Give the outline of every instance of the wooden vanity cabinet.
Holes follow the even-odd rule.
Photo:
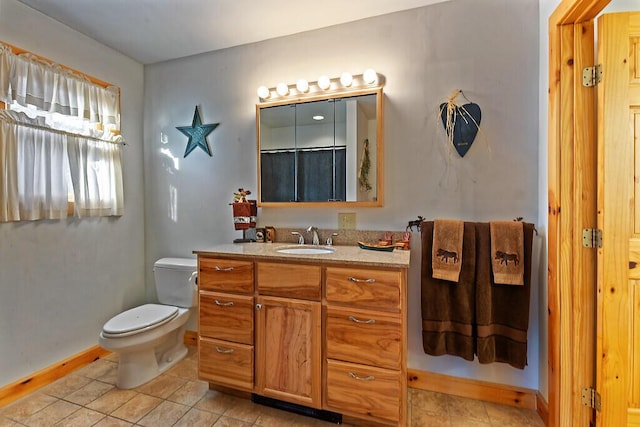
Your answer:
[[[348,422],[358,426],[359,422],[406,426],[406,268],[387,268],[326,264],[320,261],[292,262],[261,260],[253,261],[248,258],[222,259],[199,255],[200,291],[199,324],[199,376],[213,383],[300,405],[344,414]]]
[[[200,378],[222,385],[246,391],[254,391],[254,268],[252,262],[199,256],[198,261],[199,301],[198,332],[198,369]]]

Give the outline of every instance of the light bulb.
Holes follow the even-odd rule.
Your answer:
[[[260,99],[268,99],[270,96],[270,89],[265,86],[261,86],[257,89],[257,93]]]
[[[353,79],[352,75],[348,72],[343,72],[340,78],[340,80],[341,84],[346,87],[347,87],[351,86]]]
[[[326,76],[322,75],[324,76],[319,77],[317,84],[320,89],[325,90],[329,89],[329,88],[331,84],[330,79]]]
[[[309,85],[306,79],[301,79],[297,81],[296,86],[298,92],[302,93],[306,93],[309,89]]]
[[[281,96],[285,96],[289,93],[289,89],[287,85],[284,83],[279,83],[276,88],[276,92]]]
[[[365,70],[363,74],[363,79],[366,84],[372,84],[376,82],[377,78],[377,74],[374,69],[370,68],[366,70]]]

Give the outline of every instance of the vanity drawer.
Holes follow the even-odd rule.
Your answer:
[[[401,376],[400,371],[395,371],[330,360],[327,360],[326,403],[328,409],[349,414],[365,415],[396,424],[400,420],[401,397]]]
[[[200,291],[199,298],[199,322],[198,329],[201,336],[248,344],[253,344],[254,312],[254,300],[253,296],[236,295],[205,291]]]
[[[253,283],[254,276],[253,269],[253,263],[250,261],[245,261],[202,257],[201,255],[198,259],[198,282],[200,290],[216,290],[243,293],[252,293],[254,288]]]
[[[279,263],[259,262],[257,265],[257,285],[260,295],[280,296],[282,297],[320,301],[321,297],[321,267],[314,265],[306,265]]]
[[[325,313],[326,337],[326,354],[328,358],[399,370],[401,365],[402,327],[399,314],[342,307],[328,306]]]
[[[198,347],[199,351],[198,368],[199,366],[199,377],[204,380],[211,381],[221,385],[252,391],[254,384],[254,350],[253,346],[227,342],[213,339],[200,338]]]
[[[345,303],[350,305],[400,311],[402,273],[400,271],[350,268],[326,267],[326,298],[328,302]]]

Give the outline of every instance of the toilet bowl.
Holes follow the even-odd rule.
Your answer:
[[[99,346],[118,354],[119,358],[116,386],[122,389],[134,388],[149,381],[170,368],[185,357],[188,351],[184,343],[184,335],[188,318],[197,301],[196,274],[196,259],[164,258],[154,263],[154,275],[159,304],[147,304],[132,308],[115,316],[105,323],[99,335]]]

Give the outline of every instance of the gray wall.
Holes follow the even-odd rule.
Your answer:
[[[399,230],[418,215],[428,218],[455,218],[474,221],[507,220],[520,216],[530,222],[539,223],[538,114],[539,90],[539,13],[537,0],[455,0],[444,3],[145,67],[144,142],[145,146],[146,266],[161,256],[190,256],[192,250],[230,241],[241,234],[233,230],[230,206],[233,192],[240,187],[256,190],[255,102],[258,85],[274,86],[281,81],[292,84],[302,77],[314,82],[321,73],[336,78],[345,70],[357,74],[371,66],[385,77],[385,207],[363,209],[260,209],[259,224],[280,227],[305,227],[312,224],[322,228],[337,228],[337,212],[356,211],[358,229]],[[420,337],[420,260],[419,233],[414,233],[412,244],[412,265],[409,276],[409,366],[417,369],[538,389],[539,362],[539,288],[544,286],[545,274],[536,274],[531,307],[529,365],[523,372],[502,364],[480,365],[449,356],[429,357],[422,352]],[[482,107],[482,133],[463,160],[446,146],[437,106],[456,88],[462,89],[468,98]],[[221,123],[207,138],[214,156],[210,157],[198,149],[183,159],[187,138],[174,128],[191,124],[195,105],[199,105],[203,123]],[[147,275],[147,295],[153,300],[152,276]],[[541,236],[536,244],[543,248],[545,239]]]
[[[106,320],[118,312],[144,301],[144,229],[142,132],[143,82],[143,66],[43,15],[14,0],[0,0],[0,40],[31,51],[119,86],[122,94],[122,132],[127,141],[124,158],[125,215],[117,219],[94,219],[0,223],[0,387],[96,345],[98,334]]]

